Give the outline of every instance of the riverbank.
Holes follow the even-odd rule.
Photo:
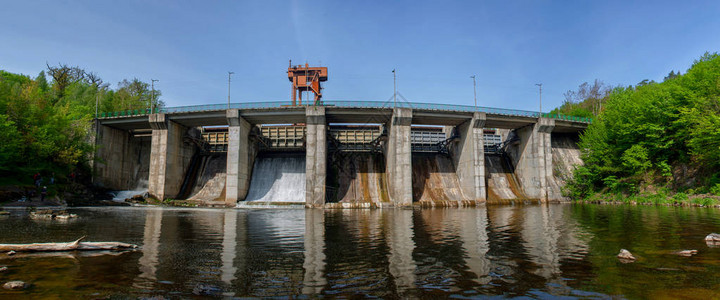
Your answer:
[[[712,194],[693,194],[689,195],[685,193],[679,193],[671,194],[663,192],[657,192],[659,193],[632,195],[597,193],[581,200],[575,200],[572,202],[579,203],[604,204],[619,204],[642,205],[676,206],[697,207],[713,207],[720,208],[720,196]]]

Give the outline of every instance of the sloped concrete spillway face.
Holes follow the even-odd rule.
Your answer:
[[[390,202],[386,187],[385,159],[383,155],[378,153],[358,152],[340,152],[335,154],[331,157],[327,193],[329,203],[364,203],[379,204],[383,202]]]
[[[470,200],[474,200],[463,194],[456,172],[455,167],[450,157],[442,154],[426,153],[412,153],[412,173],[413,200],[419,202],[423,205],[442,206],[450,206],[459,205],[461,201]]]
[[[562,189],[566,184],[568,180],[572,179],[573,173],[577,166],[581,166],[583,162],[580,156],[581,152],[577,143],[579,138],[577,133],[553,133],[551,139],[552,152],[553,170],[553,176],[548,179],[548,198],[551,200],[571,200],[567,197],[563,196]]]
[[[202,158],[196,174],[197,178],[190,192],[189,200],[206,201],[224,201],[224,192],[226,180],[226,176],[227,160],[225,155],[210,155],[208,156],[203,156]]]
[[[501,154],[486,154],[485,159],[488,203],[502,203],[514,200],[527,199],[523,192],[513,171],[511,162],[507,155]]]
[[[264,202],[305,204],[306,179],[305,168],[305,153],[266,153],[258,156],[254,164],[250,186],[245,202]]]

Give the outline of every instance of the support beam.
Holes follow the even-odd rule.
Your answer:
[[[159,200],[163,200],[176,197],[180,191],[181,187],[187,167],[190,162],[195,150],[194,145],[184,143],[183,138],[188,129],[181,125],[167,119],[165,114],[150,114],[149,121],[152,128],[152,146],[150,160],[148,193]]]
[[[230,207],[235,206],[237,202],[244,199],[247,195],[250,183],[252,164],[254,155],[251,155],[251,146],[249,142],[249,136],[251,125],[245,119],[240,116],[239,110],[235,109],[227,110],[227,118],[229,126],[228,131],[228,149],[227,156],[225,205]]]
[[[325,107],[309,106],[306,109],[306,207],[321,207],[325,204],[326,188],[327,160],[327,125],[325,111]]]
[[[552,160],[551,133],[555,125],[554,119],[542,118],[536,124],[515,130],[520,140],[520,144],[517,154],[513,158],[516,175],[526,195],[531,198],[538,199],[545,203],[548,199],[548,179],[553,176],[552,169]]]
[[[475,112],[472,119],[458,126],[457,128],[460,138],[451,153],[461,188],[464,196],[478,202],[485,202],[487,198],[486,193],[485,173],[484,140],[483,129],[487,115],[483,112]]]
[[[408,108],[395,108],[391,122],[388,126],[388,140],[386,152],[386,170],[388,181],[389,195],[393,203],[397,206],[407,206],[412,205],[412,165],[411,142],[410,138],[412,118],[412,109]]]

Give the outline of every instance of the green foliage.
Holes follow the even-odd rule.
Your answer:
[[[645,174],[658,174],[665,178],[672,177],[672,166],[681,163],[703,170],[716,170],[720,168],[720,54],[705,54],[684,74],[671,72],[661,84],[647,79],[635,86],[616,87],[601,100],[602,110],[581,137],[580,146],[586,167],[576,170],[576,176],[569,184],[568,190],[572,191],[573,196],[586,197],[602,190],[628,190],[631,182]],[[701,179],[699,183],[709,183],[706,187],[696,186],[697,190],[706,190],[715,184]],[[570,109],[583,103],[571,102],[560,109]],[[629,186],[621,187],[621,183]]]
[[[21,182],[32,183],[32,174],[39,172],[45,177],[57,172],[60,177],[74,171],[86,168],[89,154],[94,148],[88,143],[91,121],[95,116],[96,102],[100,103],[99,111],[112,111],[124,109],[137,109],[147,107],[151,98],[148,84],[135,79],[131,81],[124,80],[114,92],[96,74],[87,72],[80,68],[61,65],[48,67],[48,73],[52,79],[49,83],[45,72],[41,72],[34,80],[28,76],[15,74],[0,70],[0,138],[3,144],[0,148],[0,178],[15,178]],[[156,97],[161,93],[156,91]]]
[[[624,151],[621,158],[622,164],[625,169],[629,170],[634,173],[644,171],[651,166],[648,156],[648,151],[642,145],[636,144]]]
[[[710,193],[716,195],[716,196],[720,196],[720,183],[716,184],[710,188]]]

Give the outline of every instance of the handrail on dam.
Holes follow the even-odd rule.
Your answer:
[[[427,110],[463,112],[483,112],[492,114],[538,118],[541,114],[539,112],[513,109],[509,109],[485,107],[477,107],[466,105],[410,102],[399,102],[395,104],[391,102],[381,101],[343,101],[334,100],[330,101],[323,101],[322,106],[329,107],[352,108],[382,108],[387,109],[396,107],[401,108],[407,108]],[[165,107],[152,110],[156,113],[180,113],[224,110],[228,108],[228,104],[206,104],[204,105],[183,106],[175,107]],[[273,109],[290,107],[290,101],[272,101],[268,102],[255,102],[229,103],[229,109]],[[146,115],[152,112],[148,109],[136,109],[114,112],[105,112],[100,114],[98,118],[106,118],[139,116]],[[592,123],[592,118],[569,116],[558,114],[542,113],[542,117],[554,119],[586,123]]]

